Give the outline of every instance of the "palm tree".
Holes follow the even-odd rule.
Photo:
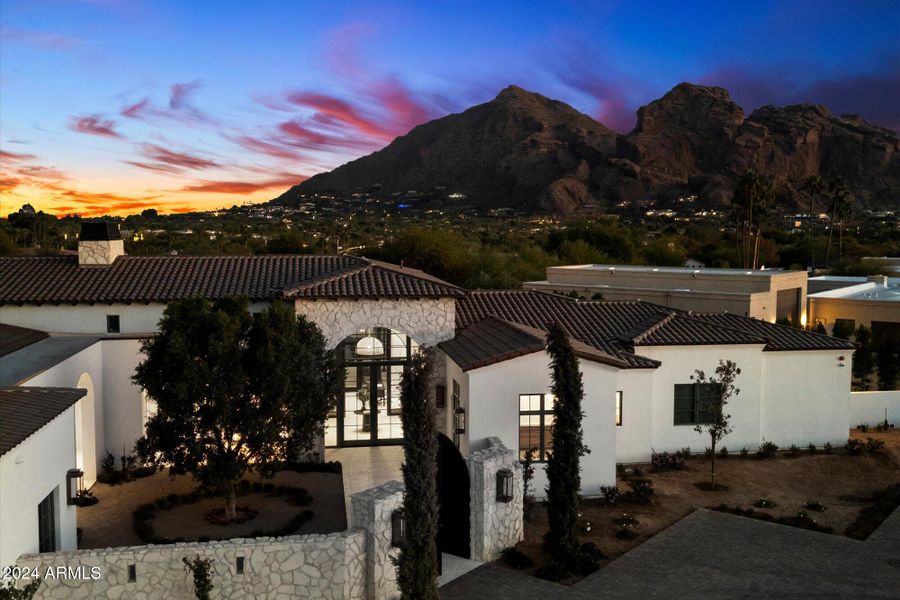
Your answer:
[[[748,171],[741,179],[736,186],[732,204],[739,209],[735,214],[738,218],[738,236],[739,252],[741,256],[744,268],[758,268],[762,225],[768,221],[770,214],[770,210],[775,198],[775,187],[770,179]]]
[[[832,218],[831,227],[829,233],[829,241],[826,256],[825,266],[828,266],[830,251],[835,223],[837,223],[839,228],[839,251],[840,259],[842,259],[843,251],[842,239],[843,235],[843,223],[845,216],[851,211],[853,199],[852,194],[844,182],[839,176],[829,181],[828,190],[831,199],[832,209]]]
[[[810,246],[810,267],[815,269],[814,246],[814,224],[813,215],[816,208],[818,196],[826,190],[826,184],[824,179],[816,174],[807,178],[799,190],[808,196],[809,204],[808,223]]]

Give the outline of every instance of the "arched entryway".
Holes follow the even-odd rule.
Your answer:
[[[336,347],[335,352],[344,369],[344,386],[334,410],[326,422],[326,446],[364,446],[384,444],[398,444],[402,442],[403,432],[401,419],[400,382],[412,355],[418,348],[418,344],[404,333],[385,327],[373,327],[362,329],[346,338]]]
[[[467,464],[455,444],[445,435],[439,434],[437,481],[439,512],[438,552],[456,555],[466,558],[470,558],[470,479]]]
[[[86,395],[75,404],[75,435],[76,467],[84,471],[84,486],[90,486],[95,482],[97,473],[98,460],[96,448],[96,433],[95,422],[96,416],[94,386],[91,376],[87,373],[83,373],[79,378],[75,387],[86,390]]]

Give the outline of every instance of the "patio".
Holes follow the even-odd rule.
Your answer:
[[[325,452],[325,461],[341,461],[343,473],[344,504],[346,508],[347,521],[349,524],[350,496],[355,493],[381,485],[391,480],[402,481],[401,465],[403,460],[403,448],[399,445],[376,446],[345,448],[327,448]]]

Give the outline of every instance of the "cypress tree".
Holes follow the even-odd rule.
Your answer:
[[[589,451],[583,442],[582,417],[583,383],[578,361],[565,330],[556,322],[548,327],[547,350],[551,358],[552,391],[556,399],[553,411],[554,419],[552,430],[553,449],[547,462],[546,471],[548,481],[546,505],[549,529],[545,536],[545,547],[554,559],[564,565],[572,565],[580,547],[578,525],[580,478],[580,458]]]
[[[423,348],[413,358],[401,381],[401,416],[404,438],[404,463],[402,467],[405,490],[403,506],[406,522],[406,536],[396,560],[397,578],[402,600],[437,600],[437,538],[438,514],[436,476],[438,445],[438,435],[434,400],[431,393],[432,350]]]

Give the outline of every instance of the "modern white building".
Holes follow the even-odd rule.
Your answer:
[[[872,330],[873,338],[877,339],[889,336],[900,338],[900,278],[877,275],[865,277],[839,276],[820,276],[809,279],[810,294],[808,298],[810,322],[816,324],[821,323],[829,333],[833,331],[835,324],[842,321],[853,328],[863,325]]]
[[[676,309],[697,312],[725,312],[770,321],[787,319],[794,324],[806,324],[806,272],[775,269],[733,269],[694,267],[662,267],[627,265],[587,264],[547,267],[545,280],[524,283],[523,289],[575,293],[588,298],[597,297],[610,301],[645,301]]]
[[[33,329],[31,341],[0,358],[0,385],[68,387],[84,391],[58,435],[70,434],[71,456],[61,459],[61,472],[78,466],[91,484],[103,453],[128,454],[141,434],[151,405],[130,378],[141,359],[140,339],[152,335],[167,302],[190,296],[219,297],[246,294],[255,312],[274,302],[287,302],[319,325],[345,367],[345,390],[327,424],[324,445],[361,446],[401,443],[399,379],[418,346],[436,346],[439,358],[434,387],[442,430],[465,455],[485,448],[493,436],[521,454],[535,447],[542,462],[552,448],[551,432],[553,399],[544,337],[549,322],[560,322],[568,332],[579,359],[584,381],[585,438],[592,452],[583,459],[583,492],[589,495],[614,482],[616,462],[648,462],[652,451],[672,451],[688,446],[702,452],[706,440],[693,427],[705,419],[697,399],[704,392],[690,379],[697,368],[712,373],[721,358],[735,360],[743,371],[736,382],[742,393],[729,406],[735,430],[722,443],[730,449],[754,449],[765,440],[784,446],[842,442],[847,437],[852,345],[845,341],[734,314],[693,314],[652,303],[578,300],[540,291],[467,292],[417,270],[351,256],[125,256],[114,227],[86,228],[76,256],[0,258],[0,323]],[[535,490],[541,494],[543,471],[539,467]],[[7,521],[0,519],[0,537],[7,539]],[[34,497],[47,492],[35,483]],[[0,485],[8,486],[5,469]]]

